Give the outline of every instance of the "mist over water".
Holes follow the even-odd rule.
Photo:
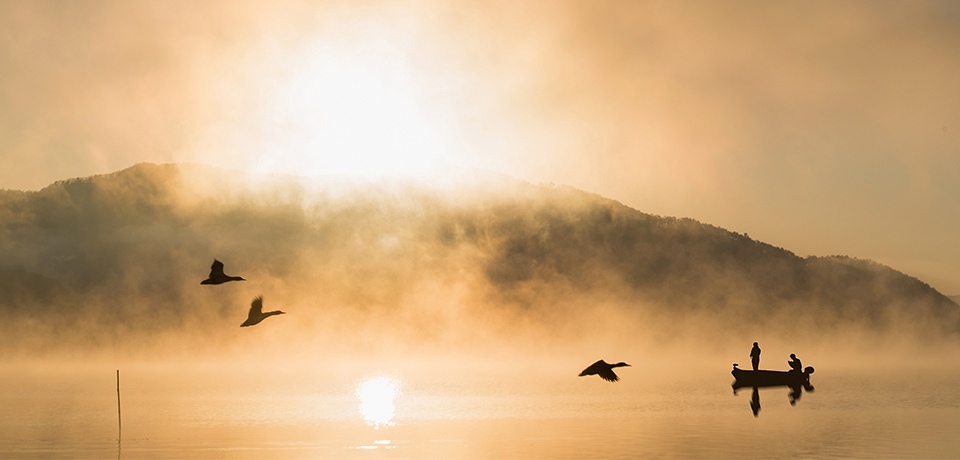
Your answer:
[[[328,346],[370,350],[422,345],[561,343],[641,338],[654,343],[691,337],[707,341],[753,342],[749,337],[768,332],[786,341],[819,342],[811,337],[904,339],[956,342],[960,321],[957,305],[921,281],[872,262],[839,257],[801,258],[788,251],[692,220],[646,215],[610,200],[566,187],[538,186],[503,177],[459,178],[455,182],[436,184],[399,181],[357,182],[341,179],[311,181],[289,176],[247,176],[205,167],[143,164],[111,175],[65,181],[33,193],[3,193],[3,307],[24,327],[1,339],[13,349],[38,350],[76,344],[130,350],[163,344],[190,350],[209,348],[219,353],[260,332],[236,331],[253,297],[264,296],[264,310],[283,309],[295,316],[270,319],[270,327],[290,330],[254,340],[321,341]],[[248,280],[216,286],[200,286],[214,257],[226,263],[226,272]]]
[[[124,446],[133,458],[232,456],[255,458],[349,457],[362,451],[394,452],[402,458],[580,458],[598,442],[607,443],[599,456],[736,456],[745,452],[726,438],[759,427],[749,409],[750,394],[731,395],[731,364],[748,368],[750,343],[763,346],[762,368],[786,370],[789,353],[818,369],[812,380],[817,389],[791,408],[786,389],[761,390],[763,430],[745,446],[773,447],[798,429],[810,447],[786,455],[860,456],[863,452],[897,455],[902,447],[869,446],[886,436],[901,436],[902,446],[929,445],[926,456],[957,453],[942,431],[957,427],[958,400],[946,389],[958,376],[957,306],[922,282],[872,262],[841,258],[808,258],[696,221],[647,215],[600,197],[565,187],[539,186],[501,177],[475,178],[442,185],[407,182],[308,181],[290,176],[236,176],[226,171],[197,166],[141,165],[114,174],[61,182],[38,192],[1,194],[4,310],[10,320],[0,340],[7,351],[2,392],[9,406],[28,407],[0,420],[14,457],[76,456],[109,451],[116,427],[115,370],[122,374]],[[895,433],[905,422],[857,434],[832,450],[821,450],[828,434],[805,431],[825,423],[872,423],[892,417],[889,407],[946,420],[926,431]],[[616,370],[622,380],[614,385],[576,373],[598,359],[632,364]],[[252,327],[240,328],[253,297],[263,295],[264,309],[288,312]],[[224,263],[226,273],[247,279],[215,286],[200,285],[215,257]]]
[[[375,451],[390,458],[572,458],[664,457],[695,458],[845,457],[952,458],[959,452],[954,433],[960,421],[960,400],[952,389],[960,373],[952,371],[925,372],[920,380],[887,370],[853,370],[823,366],[818,358],[804,356],[806,362],[819,367],[813,382],[818,388],[791,407],[785,387],[761,390],[763,407],[757,419],[751,414],[749,390],[731,394],[729,368],[702,367],[699,373],[670,371],[654,360],[632,360],[635,366],[623,370],[618,384],[574,376],[584,363],[558,361],[548,365],[519,356],[511,360],[475,360],[469,365],[432,356],[340,362],[321,356],[294,366],[289,362],[195,363],[182,359],[170,364],[125,363],[120,366],[123,395],[123,458],[360,458],[361,451]],[[3,401],[10,409],[1,421],[4,458],[101,458],[116,455],[116,406],[112,368],[91,362],[85,365],[4,366]],[[399,382],[399,389],[387,406],[365,407],[377,403],[377,397],[363,399],[365,382]],[[390,423],[371,424],[370,414],[387,414]]]
[[[960,167],[959,4],[948,2],[738,3],[376,0],[182,1],[0,1],[0,426],[0,459],[11,458],[356,458],[960,458],[960,264]],[[791,352],[815,369],[811,389],[744,387],[734,396],[732,368],[750,369],[750,344],[762,346],[761,370],[784,371]],[[246,281],[201,286],[215,258]],[[599,359],[618,365],[616,384],[577,374]],[[276,316],[245,323],[255,297]],[[494,170],[539,183],[455,168]]]

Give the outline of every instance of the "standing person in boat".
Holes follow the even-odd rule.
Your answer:
[[[791,368],[791,370],[798,373],[802,373],[802,365],[801,361],[797,358],[795,354],[790,354],[791,360],[787,362]]]
[[[758,347],[758,342],[754,342],[750,354],[752,361],[752,366],[754,371],[758,370],[760,359],[761,350],[759,346]]]

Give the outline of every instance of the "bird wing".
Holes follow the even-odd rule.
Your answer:
[[[211,266],[211,271],[209,277],[211,278],[220,277],[224,277],[224,264],[214,258],[214,262]]]
[[[260,316],[262,315],[262,296],[258,296],[252,301],[250,310],[248,315],[249,317]]]
[[[611,382],[615,382],[619,381],[619,378],[611,368],[604,368],[596,373],[604,380]]]
[[[582,371],[579,376],[591,375],[598,374],[603,368],[610,366],[602,360],[598,360],[598,361],[592,364]]]

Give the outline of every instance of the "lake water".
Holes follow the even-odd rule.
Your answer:
[[[118,445],[116,370],[103,366],[34,366],[7,365],[0,383],[0,458],[259,459],[333,458],[338,459],[444,459],[723,458],[960,458],[960,374],[953,372],[838,373],[818,368],[811,380],[816,389],[791,406],[786,388],[760,389],[762,409],[756,418],[750,410],[751,389],[732,394],[730,372],[718,369],[695,378],[654,375],[639,367],[620,369],[623,380],[615,384],[537,369],[522,378],[512,374],[440,375],[396,369],[385,372],[366,372],[361,366],[333,378],[317,368],[305,374],[287,369],[269,373],[161,365],[126,366],[121,372],[122,440]]]

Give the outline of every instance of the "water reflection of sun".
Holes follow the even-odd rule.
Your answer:
[[[400,393],[400,380],[381,376],[363,380],[357,386],[356,395],[360,402],[359,411],[365,422],[376,429],[394,425],[393,419],[395,414],[394,400]]]

